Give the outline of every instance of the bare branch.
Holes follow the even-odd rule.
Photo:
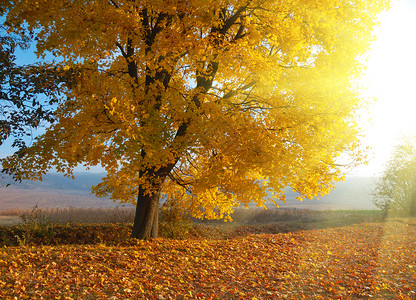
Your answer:
[[[238,92],[246,90],[253,87],[256,83],[256,81],[252,81],[244,86],[235,90],[232,90],[228,92],[224,95],[223,94],[222,100],[228,99],[237,94]]]
[[[118,42],[116,42],[116,45],[120,50],[123,56],[123,57],[127,59],[127,54],[124,50],[122,45]]]
[[[114,0],[110,0],[110,3],[113,4],[116,8],[120,8],[120,7],[117,3],[116,4]]]

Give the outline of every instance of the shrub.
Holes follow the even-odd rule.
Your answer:
[[[176,203],[172,202],[167,202],[162,205],[160,212],[159,227],[159,235],[167,238],[178,239],[184,239],[188,238],[191,233],[193,229],[193,224],[189,216],[184,213],[181,209]]]

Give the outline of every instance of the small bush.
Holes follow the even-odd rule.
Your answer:
[[[176,239],[184,239],[188,238],[193,230],[193,224],[189,216],[184,213],[179,206],[171,202],[166,202],[162,207],[160,211],[159,228],[159,235],[167,238]]]
[[[129,235],[132,229],[132,224],[125,224],[119,223],[117,224],[54,224],[47,230],[30,231],[22,226],[18,225],[14,226],[0,226],[0,246],[20,246],[53,245],[64,245],[73,244],[77,245],[90,244],[98,244],[115,245],[123,243],[129,239]]]
[[[30,213],[21,215],[22,224],[18,225],[21,228],[22,232],[21,236],[16,234],[16,238],[21,245],[26,245],[32,243],[37,240],[40,240],[37,242],[49,244],[53,240],[55,235],[54,228],[49,219],[38,207],[37,203]]]

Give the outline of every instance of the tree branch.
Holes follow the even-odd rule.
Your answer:
[[[110,3],[114,5],[116,8],[120,8],[118,4],[117,3],[116,4],[114,0],[110,0]]]
[[[120,49],[121,52],[123,57],[127,59],[127,57],[128,57],[126,52],[124,50],[122,46],[119,42],[116,42],[116,46]]]
[[[228,92],[224,95],[223,94],[222,100],[228,99],[235,95],[240,91],[243,91],[248,89],[252,87],[256,84],[256,81],[253,81],[240,88],[235,89],[237,90],[232,90]]]

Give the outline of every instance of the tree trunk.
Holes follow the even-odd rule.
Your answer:
[[[145,239],[153,238],[157,238],[158,234],[158,220],[159,206],[160,186],[158,190],[150,194],[144,193],[142,188],[139,188],[139,193],[137,201],[135,218],[131,235],[132,238]]]

